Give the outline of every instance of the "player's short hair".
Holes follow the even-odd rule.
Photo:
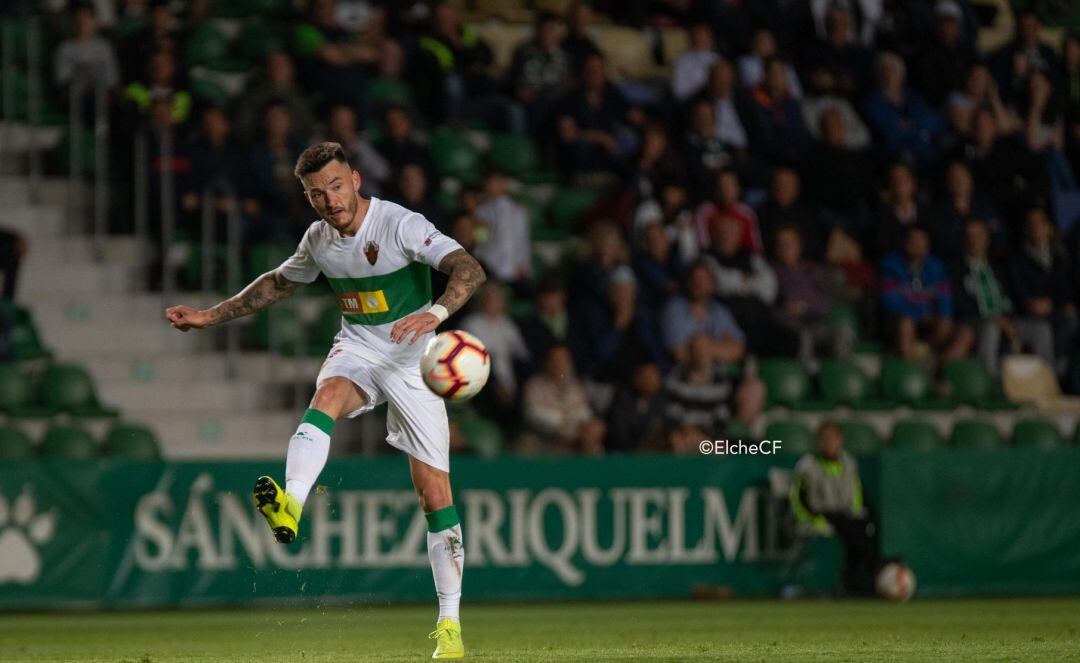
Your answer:
[[[342,146],[336,142],[325,141],[311,146],[304,150],[298,158],[293,174],[298,178],[318,171],[332,161],[336,161],[348,165],[348,160]]]

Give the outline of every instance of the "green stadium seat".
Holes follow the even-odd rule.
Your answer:
[[[410,87],[403,81],[383,78],[376,78],[368,85],[367,92],[372,102],[383,107],[397,105],[402,105],[410,108],[415,104]]]
[[[981,361],[971,358],[954,360],[945,366],[943,372],[946,381],[950,388],[952,400],[969,405],[978,406],[984,403],[992,394],[994,387],[993,378]]]
[[[261,243],[253,245],[245,262],[244,281],[248,283],[270,270],[275,269],[295,252],[296,246],[276,243]]]
[[[116,409],[103,406],[98,399],[92,380],[84,367],[72,364],[54,364],[47,369],[42,379],[41,390],[46,404],[62,412],[66,412],[78,417],[115,417],[119,413]]]
[[[852,420],[839,423],[844,439],[844,448],[850,453],[857,455],[869,455],[878,453],[883,446],[881,437],[873,426],[863,421]]]
[[[973,419],[959,420],[954,424],[951,434],[951,444],[954,448],[961,449],[990,450],[1002,448],[1005,444],[1003,436],[995,425],[987,421]]]
[[[870,380],[859,366],[850,360],[838,359],[830,359],[823,362],[818,377],[821,391],[826,400],[841,405],[857,406],[867,401],[870,395]]]
[[[467,447],[476,452],[478,456],[488,458],[500,455],[504,446],[504,439],[502,431],[497,424],[480,416],[473,415],[458,419],[457,423],[466,440]]]
[[[814,447],[814,435],[805,424],[797,421],[783,421],[772,421],[765,428],[763,439],[781,441],[781,451],[786,454],[793,455],[800,455],[811,452]]]
[[[17,428],[8,426],[0,427],[0,460],[21,460],[31,458],[36,454],[31,439],[21,430]]]
[[[509,133],[496,133],[491,136],[491,144],[488,156],[489,162],[493,168],[504,172],[511,176],[517,177],[536,171],[539,165],[539,158],[534,143],[528,135]]]
[[[47,430],[42,440],[41,447],[41,452],[43,456],[50,458],[76,460],[88,460],[97,458],[99,454],[98,446],[88,431],[81,427],[69,425],[54,425]]]
[[[4,305],[11,319],[12,329],[12,352],[15,359],[21,361],[49,358],[53,354],[42,344],[31,314],[26,308],[10,305]]]
[[[892,431],[891,444],[891,449],[911,451],[931,451],[942,447],[943,443],[941,436],[935,427],[929,422],[917,420],[903,420],[895,423]]]
[[[1064,440],[1057,426],[1049,420],[1037,418],[1025,418],[1015,422],[1012,435],[1012,443],[1014,447],[1046,450],[1058,449],[1064,445]]]
[[[799,362],[789,359],[774,358],[764,359],[759,363],[758,372],[766,388],[766,408],[780,405],[789,407],[806,400],[810,390],[809,380],[806,374],[805,367]]]
[[[559,229],[571,230],[576,227],[583,213],[594,204],[598,195],[593,191],[588,189],[560,188],[556,193],[552,201],[550,211],[552,224]]]
[[[238,53],[243,60],[252,65],[260,64],[269,53],[285,50],[285,41],[279,31],[265,21],[254,19],[248,19],[244,24],[237,38],[236,44]]]
[[[35,403],[35,395],[33,387],[29,378],[15,366],[0,364],[0,411],[11,417],[21,418],[48,417],[55,413],[57,409],[41,404]]]
[[[429,141],[429,149],[436,168],[441,176],[455,178],[469,184],[473,184],[479,182],[482,176],[480,156],[468,139],[459,133],[447,130],[442,130],[434,133]]]
[[[205,20],[196,28],[195,32],[188,37],[186,45],[186,62],[191,67],[202,66],[218,69],[235,69],[235,62],[231,60],[229,39],[220,29],[211,22]]]
[[[881,375],[881,385],[884,396],[889,400],[908,405],[913,405],[926,401],[930,394],[931,385],[929,376],[925,373],[921,367],[912,362],[896,358],[887,358],[883,364]]]
[[[126,423],[113,426],[108,432],[104,441],[103,450],[104,454],[111,457],[142,460],[155,460],[160,458],[160,451],[157,437],[151,429],[143,425]]]
[[[854,307],[845,302],[838,301],[833,304],[826,317],[826,322],[830,328],[836,329],[843,328],[849,328],[853,330],[857,337],[859,330],[858,317]]]

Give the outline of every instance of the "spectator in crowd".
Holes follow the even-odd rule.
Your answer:
[[[613,383],[626,382],[629,378],[628,369],[638,360],[646,360],[667,368],[667,357],[653,318],[638,303],[638,288],[637,281],[630,266],[622,265],[613,271],[607,285],[607,299],[605,307],[589,309],[578,328],[578,337],[571,331],[577,364],[585,376],[599,381]]]
[[[1059,244],[1055,242],[1053,226],[1045,210],[1035,207],[1026,213],[1024,240],[1021,249],[1009,261],[1013,298],[1019,313],[1027,323],[1041,321],[1053,326],[1055,367],[1059,375],[1063,375],[1068,361],[1075,351],[1078,322],[1073,281],[1073,267]]]
[[[801,201],[801,182],[796,170],[788,166],[781,166],[773,170],[769,199],[757,210],[763,237],[774,238],[778,230],[785,227],[794,227],[804,240],[806,255],[819,260],[823,254],[826,232],[810,209]]]
[[[308,20],[295,27],[293,38],[294,52],[300,65],[303,80],[314,89],[331,98],[341,99],[356,105],[363,103],[367,77],[367,69],[374,66],[380,58],[379,44],[359,40],[357,34],[341,25],[336,0],[312,0]]]
[[[191,115],[193,104],[192,95],[185,89],[181,73],[177,71],[177,62],[171,51],[160,50],[153,53],[146,65],[146,79],[132,82],[124,88],[122,99],[138,114],[147,115],[153,100],[166,98],[170,101],[173,120],[178,124],[184,124]]]
[[[689,175],[696,188],[707,189],[713,184],[720,170],[734,166],[737,157],[734,149],[719,134],[720,127],[716,117],[717,107],[707,99],[702,98],[692,103],[690,125],[684,139],[683,150],[687,158]]]
[[[559,22],[553,13],[541,11],[536,14],[534,38],[516,48],[507,78],[507,83],[514,91],[514,98],[526,109],[531,133],[538,136],[546,129],[544,125],[552,106],[567,86],[573,75],[571,58],[566,51],[559,46]]]
[[[972,131],[968,140],[958,148],[955,157],[965,162],[971,171],[977,191],[986,192],[997,209],[1007,218],[1012,218],[1022,213],[1032,198],[1045,188],[1045,168],[1027,149],[1016,133],[1008,134],[1001,132],[996,115],[990,108],[977,108],[971,118]]]
[[[1062,99],[1054,93],[1050,77],[1042,71],[1034,71],[1028,76],[1025,92],[1020,99],[1019,115],[1023,117],[1027,149],[1034,154],[1042,156],[1052,185],[1057,189],[1075,190],[1077,186],[1071,167],[1064,156],[1065,140],[1065,126]]]
[[[833,356],[844,357],[851,355],[854,343],[854,330],[849,326],[832,326],[826,320],[832,303],[820,266],[802,257],[802,241],[800,231],[795,226],[782,226],[775,231],[775,260],[773,264],[778,286],[776,304],[779,309],[778,321],[798,336],[798,359],[805,364],[812,361],[820,347],[827,348]]]
[[[401,168],[398,174],[396,189],[392,197],[398,202],[409,209],[422,215],[437,226],[441,226],[443,222],[443,213],[433,198],[427,175],[422,166],[416,163],[408,163]]]
[[[818,428],[815,439],[815,452],[802,457],[796,465],[790,493],[790,502],[801,531],[808,536],[836,536],[843,544],[845,555],[841,584],[842,593],[849,596],[872,596],[874,592],[874,580],[880,561],[875,525],[870,519],[863,501],[863,492],[856,459],[844,449],[843,429],[837,424],[828,420]]]
[[[506,311],[506,303],[501,284],[494,282],[487,282],[478,293],[474,311],[465,317],[461,324],[462,329],[476,336],[487,348],[491,357],[491,369],[489,383],[477,400],[477,406],[494,419],[505,424],[512,421],[519,395],[519,375],[523,366],[532,360],[520,331]]]
[[[818,207],[820,214],[828,220],[827,225],[838,225],[847,229],[850,234],[858,234],[869,216],[867,200],[871,187],[870,172],[870,160],[864,151],[853,148],[847,138],[847,129],[839,110],[830,108],[823,111],[820,118],[820,141],[813,146],[807,155],[803,165],[803,190],[806,194],[807,202]]]
[[[972,44],[963,37],[963,15],[959,4],[954,0],[943,0],[935,5],[936,23],[933,38],[919,50],[913,73],[913,79],[919,89],[925,94],[928,101],[936,106],[940,106],[950,91],[961,88],[967,75],[968,70],[976,61],[976,55]]]
[[[952,131],[964,138],[970,137],[970,128],[973,112],[979,108],[985,108],[992,111],[999,127],[1004,133],[1010,133],[1018,128],[1019,121],[1006,106],[1000,97],[996,83],[987,67],[982,64],[975,64],[969,68],[963,86],[959,86],[949,94],[946,106]]]
[[[659,313],[670,299],[678,294],[679,284],[683,269],[683,262],[669,234],[660,223],[649,223],[640,230],[639,248],[633,259],[633,268],[640,285],[641,304],[651,316]]]
[[[599,54],[585,55],[578,90],[568,93],[559,103],[555,112],[556,122],[557,160],[561,171],[576,176],[600,172],[611,174],[618,173],[621,168],[620,156],[626,153],[626,145],[619,142],[620,128],[635,123],[634,117],[640,117],[640,111],[633,111],[623,95],[607,78],[605,59]]]
[[[764,387],[759,379],[745,375],[739,376],[740,367],[721,361],[714,350],[715,341],[701,334],[691,337],[687,344],[685,356],[668,374],[664,387],[664,405],[668,421],[692,425],[700,428],[706,435],[706,439],[717,439],[723,434],[730,419],[735,418],[749,426],[760,412],[764,402]]]
[[[556,345],[567,345],[569,341],[569,317],[567,309],[567,294],[562,284],[553,278],[546,278],[537,287],[535,298],[535,308],[519,324],[522,335],[530,356],[534,358],[546,357],[550,348]]]
[[[717,174],[714,181],[713,197],[700,205],[695,213],[695,224],[697,228],[702,249],[710,249],[718,225],[723,218],[733,218],[738,220],[740,228],[740,247],[748,249],[755,254],[761,254],[764,250],[757,215],[751,207],[742,201],[742,186],[738,175],[733,169],[722,169]]]
[[[1007,340],[1013,351],[1019,351],[1025,344],[1053,365],[1053,330],[1048,321],[1035,319],[1012,320],[1013,306],[1008,294],[1006,273],[998,263],[989,257],[990,237],[986,223],[978,218],[970,218],[963,224],[964,240],[964,257],[953,269],[953,287],[958,321],[975,330],[977,355],[991,373],[997,374],[1003,338]]]
[[[477,208],[476,215],[485,229],[484,238],[477,246],[477,258],[483,261],[497,280],[512,285],[518,292],[525,292],[532,277],[532,268],[529,235],[529,222],[527,209],[509,196],[509,180],[504,173],[494,170],[487,175],[484,185],[484,202]]]
[[[921,95],[906,85],[906,67],[902,59],[894,53],[886,52],[879,56],[877,67],[879,86],[871,95],[866,103],[864,111],[886,155],[920,163],[927,163],[937,156],[937,138],[944,128],[944,122],[940,114],[925,102]]]
[[[660,368],[654,363],[642,360],[633,365],[629,381],[618,384],[606,418],[607,426],[607,437],[605,445],[608,451],[635,451],[657,447],[666,427],[663,378]]]
[[[223,242],[227,241],[227,198],[239,189],[245,165],[233,140],[231,123],[225,110],[219,106],[209,106],[202,113],[199,131],[190,148],[191,172],[177,184],[180,195],[180,207],[192,236],[199,236],[201,231],[198,226],[204,195],[209,191],[212,197],[211,204],[215,219],[216,241]]]
[[[801,109],[789,86],[786,63],[777,57],[766,62],[765,75],[761,83],[751,91],[747,117],[747,127],[751,145],[765,160],[775,164],[799,159],[809,142],[809,135],[803,121]]]
[[[383,115],[384,133],[383,140],[376,142],[376,149],[389,163],[393,171],[400,171],[407,163],[416,163],[422,165],[430,180],[434,174],[434,168],[427,150],[416,138],[414,122],[407,108],[401,105],[392,105],[385,110]]]
[[[824,38],[810,43],[804,61],[807,70],[805,76],[810,86],[815,90],[826,91],[852,102],[858,101],[868,85],[869,75],[869,55],[857,38],[853,29],[851,12],[842,3],[832,3],[824,16]]]
[[[262,72],[251,78],[235,110],[237,133],[245,140],[251,140],[259,133],[262,122],[261,110],[272,102],[283,103],[288,109],[297,135],[306,137],[312,135],[315,122],[310,106],[304,97],[296,81],[295,68],[292,58],[284,51],[272,51],[266,55]]]
[[[362,174],[361,194],[367,197],[382,195],[385,187],[389,184],[392,173],[390,164],[375,148],[359,128],[357,114],[353,107],[345,103],[333,103],[328,110],[325,135],[312,142],[332,141],[342,145],[350,164]]]
[[[177,32],[177,20],[172,14],[169,3],[165,2],[151,2],[145,10],[145,18],[142,22],[142,27],[134,32],[122,42],[120,49],[121,61],[121,72],[125,81],[134,81],[143,77],[147,63],[155,52],[164,51],[176,55],[180,48]]]
[[[991,234],[991,238],[999,250],[1004,250],[1004,228],[989,200],[976,192],[970,169],[961,161],[951,161],[946,170],[946,188],[943,198],[932,207],[929,215],[932,220],[932,251],[949,265],[959,259],[964,252],[965,236],[964,223],[970,219],[980,219]]]
[[[687,345],[692,337],[699,335],[708,340],[711,353],[717,361],[732,364],[741,361],[746,351],[746,338],[728,308],[714,298],[716,288],[712,270],[703,262],[697,262],[688,269],[685,279],[685,293],[671,300],[665,308],[662,317],[662,338],[668,351],[676,361],[684,361],[687,356]]]
[[[755,31],[752,39],[750,52],[738,58],[738,68],[739,80],[744,87],[753,89],[763,81],[767,62],[779,55],[774,34],[768,28],[760,28]],[[786,64],[785,73],[792,98],[801,99],[803,94],[801,85],[797,74],[791,64]]]
[[[918,199],[918,183],[912,170],[908,165],[899,162],[890,165],[887,176],[887,187],[880,204],[877,247],[880,256],[899,249],[903,246],[906,229],[920,223],[926,224],[928,214]]]
[[[62,88],[68,87],[82,71],[89,73],[95,81],[100,81],[109,89],[116,88],[121,81],[118,62],[111,42],[99,34],[99,25],[94,7],[89,4],[77,4],[73,10],[74,33],[72,37],[62,42],[56,50],[54,62],[56,83]]]
[[[1000,89],[1007,102],[1022,94],[1026,79],[1032,72],[1040,72],[1052,78],[1056,76],[1058,65],[1057,56],[1049,46],[1041,42],[1040,34],[1042,26],[1037,14],[1029,9],[1017,13],[1015,19],[1015,32],[1013,40],[991,55],[989,61]]]
[[[541,451],[598,455],[603,454],[603,444],[606,428],[602,420],[596,417],[590,408],[583,383],[575,375],[570,352],[565,345],[555,345],[549,349],[542,372],[529,379],[524,388],[523,409],[526,424],[532,433],[540,439],[539,443],[534,443]]]
[[[736,81],[734,68],[728,60],[721,58],[712,64],[709,70],[707,82],[703,97],[712,103],[714,110],[713,119],[715,126],[713,134],[741,158],[748,146],[747,134],[740,112],[741,100],[737,99]]]
[[[607,300],[607,285],[615,268],[629,263],[629,249],[619,230],[611,223],[598,223],[590,229],[587,238],[587,248],[585,254],[573,265],[568,283],[569,301],[572,320],[577,321],[584,319],[589,311],[604,308]]]
[[[570,57],[572,72],[582,72],[585,60],[588,56],[600,53],[592,34],[593,10],[590,4],[584,1],[579,1],[572,4],[567,12],[566,21],[566,34],[559,47]]]
[[[689,31],[690,47],[676,60],[672,69],[671,89],[676,101],[681,103],[698,93],[705,85],[708,79],[710,67],[720,59],[720,55],[716,51],[714,34],[709,23],[699,22],[690,26]]]
[[[923,356],[922,341],[937,355],[942,364],[967,355],[973,343],[973,333],[970,328],[954,324],[953,316],[954,308],[950,282],[945,267],[938,258],[929,254],[929,233],[922,225],[911,225],[904,230],[903,249],[889,252],[880,263],[882,307],[885,318],[886,331],[893,340],[893,350],[904,359],[914,359]]]
[[[292,119],[286,105],[272,101],[263,112],[263,130],[261,139],[251,147],[248,157],[248,170],[245,185],[248,191],[243,202],[243,209],[250,222],[247,234],[249,242],[295,242],[300,237],[310,218],[309,207],[297,185],[293,170],[302,147],[292,130]]]
[[[1065,151],[1073,173],[1080,172],[1080,33],[1071,31],[1066,34],[1062,47],[1062,61],[1061,76],[1055,87],[1063,96],[1065,131]]]
[[[681,156],[671,143],[665,125],[659,122],[650,122],[642,129],[641,145],[634,168],[634,177],[632,182],[638,199],[653,198],[659,194],[658,187],[661,183],[684,178],[686,174],[686,169]]]

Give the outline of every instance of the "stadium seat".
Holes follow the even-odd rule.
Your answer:
[[[145,426],[137,424],[117,424],[110,429],[105,438],[103,448],[104,454],[111,457],[144,460],[154,460],[160,458],[159,445],[156,436],[152,430]]]
[[[284,50],[285,43],[280,33],[265,21],[254,19],[248,19],[244,24],[237,38],[237,47],[239,55],[243,60],[252,65],[259,65],[269,53],[277,51]]]
[[[467,447],[482,457],[494,457],[501,454],[504,444],[504,440],[501,428],[492,421],[476,415],[470,415],[459,419],[457,423],[466,440]]]
[[[380,106],[402,105],[411,108],[414,103],[411,90],[405,82],[397,80],[384,78],[375,78],[368,87],[367,92],[372,102]]]
[[[27,459],[33,457],[35,453],[32,441],[23,431],[17,428],[8,426],[0,427],[0,460],[18,460]]]
[[[29,378],[14,365],[0,365],[0,411],[10,417],[23,418],[47,417],[52,415],[56,412],[56,408],[33,402],[35,398],[34,389]]]
[[[286,305],[273,307],[257,313],[252,328],[252,340],[255,349],[270,349],[287,356],[296,356],[297,352],[306,353],[308,345],[303,322],[295,306]],[[327,347],[324,340],[323,350]]]
[[[912,362],[896,358],[887,358],[882,367],[881,380],[882,390],[886,399],[907,405],[913,405],[926,401],[930,393],[930,379],[920,366]]]
[[[819,374],[819,381],[822,394],[828,401],[841,405],[857,406],[867,401],[870,393],[869,379],[860,367],[852,361],[840,359],[830,359],[823,362]]]
[[[955,422],[951,434],[951,445],[958,449],[968,449],[987,450],[998,449],[1006,445],[1003,436],[995,425],[989,422],[975,419],[968,419]]]
[[[766,408],[777,405],[791,407],[807,398],[810,387],[804,366],[795,360],[775,358],[762,360],[759,365],[758,372],[766,387]]]
[[[584,212],[595,203],[597,195],[594,191],[588,189],[560,188],[556,193],[551,204],[550,212],[553,225],[564,230],[573,230]]]
[[[83,367],[71,364],[54,364],[47,369],[42,379],[41,389],[46,404],[60,411],[69,413],[78,417],[114,417],[119,413],[116,409],[103,406],[98,399],[93,383],[89,375]]]
[[[724,433],[727,439],[735,439],[748,440],[753,439],[753,434],[749,426],[740,420],[732,418],[727,421],[724,426]]]
[[[188,65],[192,67],[202,66],[229,71],[241,71],[248,68],[245,64],[231,58],[229,39],[212,21],[204,21],[197,27],[195,31],[187,40],[185,53]]]
[[[469,184],[475,184],[481,180],[481,158],[467,138],[457,132],[446,130],[441,130],[434,133],[429,142],[429,149],[435,166],[441,176],[455,178]]]
[[[489,162],[493,168],[504,172],[513,177],[520,177],[535,171],[539,165],[539,159],[534,143],[527,135],[510,133],[497,133],[492,135],[490,149],[488,156]]]
[[[763,435],[763,439],[781,441],[781,451],[786,454],[793,455],[800,455],[811,452],[814,446],[813,434],[807,426],[797,421],[773,421],[768,424]]]
[[[940,448],[943,444],[941,436],[935,427],[930,422],[915,420],[905,420],[896,422],[892,430],[891,449],[911,451],[930,451]]]
[[[76,460],[89,460],[98,457],[99,450],[97,445],[88,431],[81,427],[68,425],[53,425],[46,431],[41,444],[41,452],[43,456],[50,458]]]
[[[980,360],[970,358],[952,361],[946,365],[943,372],[946,381],[950,388],[952,400],[969,405],[978,406],[987,401],[991,395],[993,388],[993,378]]]
[[[30,311],[24,308],[5,303],[0,305],[10,317],[11,327],[12,354],[16,360],[23,361],[47,358],[51,357],[51,352],[45,348],[41,341]]]
[[[1057,449],[1064,445],[1064,440],[1058,427],[1049,420],[1036,418],[1025,418],[1015,422],[1012,435],[1012,443],[1014,447],[1047,450]]]
[[[883,444],[880,436],[873,426],[863,421],[852,420],[839,423],[843,436],[845,449],[850,453],[857,455],[869,455],[878,453],[881,449]]]

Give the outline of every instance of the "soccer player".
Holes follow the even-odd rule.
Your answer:
[[[438,640],[433,659],[464,657],[459,614],[463,560],[462,533],[449,482],[449,430],[444,401],[424,386],[419,367],[419,356],[426,340],[447,317],[460,309],[487,277],[479,263],[454,240],[443,235],[421,215],[382,199],[360,197],[361,175],[350,167],[341,145],[327,141],[309,147],[299,156],[295,169],[306,197],[321,219],[309,226],[294,255],[277,268],[262,275],[238,294],[204,311],[178,305],[166,309],[166,317],[178,330],[201,329],[259,311],[292,294],[300,283],[309,283],[324,272],[341,305],[343,325],[318,376],[316,394],[288,445],[284,491],[270,476],[259,477],[254,488],[255,503],[280,543],[295,540],[303,506],[326,461],[334,423],[340,416],[356,417],[387,401],[387,443],[407,453],[411,477],[428,524],[428,551],[440,607],[436,630],[429,637]],[[447,289],[432,306],[429,265],[449,275]]]

